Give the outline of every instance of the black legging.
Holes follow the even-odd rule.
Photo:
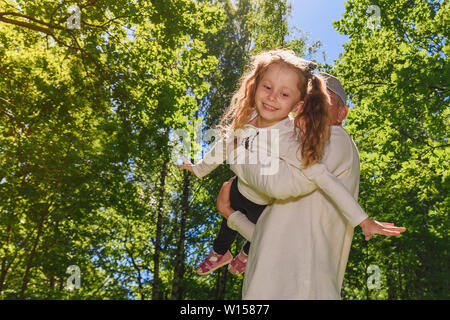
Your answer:
[[[265,208],[266,208],[266,205],[259,205],[254,203],[246,198],[239,192],[237,183],[238,183],[237,177],[234,177],[232,183],[230,193],[230,198],[231,208],[236,211],[239,211],[246,215],[251,222],[255,224]],[[223,218],[218,235],[217,236],[213,243],[213,248],[216,253],[220,254],[224,254],[230,249],[232,244],[237,236],[238,232],[229,228],[227,225],[227,220]],[[249,241],[245,241],[245,243],[243,247],[243,251],[247,254],[249,253],[250,243]]]

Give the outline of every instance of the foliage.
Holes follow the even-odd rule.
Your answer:
[[[215,198],[222,184],[232,174],[225,164],[201,180],[177,168],[171,158],[174,129],[188,129],[196,151],[207,148],[208,142],[197,136],[196,123],[200,122],[202,131],[213,128],[226,108],[251,55],[262,50],[278,47],[292,48],[300,56],[313,56],[320,48],[320,41],[312,42],[288,29],[289,1],[238,0],[191,0],[139,1],[107,0],[74,1],[4,0],[0,2],[0,120],[0,299],[240,299],[243,276],[235,277],[224,268],[206,277],[197,276],[195,268],[208,252],[222,220],[215,209]],[[445,298],[448,272],[443,261],[435,256],[446,257],[448,197],[448,107],[448,51],[446,21],[449,8],[446,2],[377,1],[383,12],[381,30],[370,30],[365,26],[367,1],[348,1],[345,15],[336,24],[337,30],[352,36],[337,66],[323,66],[340,76],[355,105],[345,125],[360,148],[362,164],[360,201],[376,219],[391,220],[408,228],[407,234],[397,239],[378,239],[368,244],[355,237],[344,289],[346,299],[385,298]],[[383,289],[376,293],[365,290],[366,265],[372,263],[382,266]],[[66,272],[71,264],[80,267],[81,288],[68,289],[72,275]],[[80,7],[80,28],[74,28],[67,22],[75,17],[70,5]],[[240,250],[242,241],[238,239],[231,249],[234,254]]]
[[[390,221],[407,228],[407,232],[399,238],[376,239],[366,247],[357,237],[351,252],[347,282],[364,289],[365,284],[361,277],[367,264],[378,264],[384,277],[381,296],[390,299],[448,299],[448,245],[449,179],[448,107],[450,70],[448,62],[448,19],[450,7],[447,1],[392,1],[388,0],[372,1],[355,0],[347,2],[346,9],[342,19],[334,23],[338,31],[350,36],[350,40],[345,46],[345,51],[333,70],[343,81],[354,105],[346,121],[346,130],[355,138],[361,159],[360,201],[371,216],[380,221]],[[379,28],[367,24],[367,7],[374,4],[380,7],[381,16]],[[375,297],[376,292],[347,290],[346,298]],[[366,264],[359,263],[367,253]]]

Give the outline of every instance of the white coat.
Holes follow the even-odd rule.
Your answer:
[[[353,235],[353,228],[368,217],[356,202],[358,196],[360,168],[359,155],[354,142],[343,128],[332,125],[330,140],[325,149],[322,164],[310,167],[307,174],[282,159],[272,159],[279,162],[279,170],[277,175],[261,175],[257,165],[231,165],[232,170],[246,183],[272,198],[278,199],[264,210],[255,227],[238,210],[228,218],[228,225],[239,232],[252,242],[245,274],[243,289],[243,299],[340,299],[340,293]],[[347,198],[348,192],[354,195],[352,199]],[[333,195],[333,203],[327,195]],[[293,145],[291,150],[297,149]]]

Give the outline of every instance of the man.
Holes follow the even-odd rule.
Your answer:
[[[308,173],[309,181],[301,171],[279,159],[279,172],[275,175],[260,175],[258,166],[246,165],[232,168],[238,176],[260,191],[277,200],[263,212],[256,226],[248,221],[239,211],[235,212],[229,205],[229,181],[224,184],[218,198],[217,204],[219,212],[225,217],[230,228],[237,230],[252,243],[248,260],[243,289],[243,299],[340,299],[340,292],[353,236],[353,228],[357,225],[361,225],[367,241],[375,233],[386,235],[398,235],[407,229],[396,227],[392,224],[373,221],[364,214],[347,215],[337,210],[337,207],[343,208],[351,204],[341,203],[337,206],[328,199],[322,191],[338,193],[338,190],[329,190],[329,179],[338,179],[344,186],[357,199],[359,188],[359,156],[354,142],[340,125],[347,115],[348,109],[345,105],[346,97],[345,92],[338,79],[328,74],[321,73],[317,75],[325,81],[330,97],[331,105],[329,110],[332,123],[330,140],[320,164],[303,170],[314,170]]]
[[[341,126],[342,122],[346,117],[348,113],[349,108],[345,104],[346,99],[347,99],[345,91],[342,86],[339,80],[335,77],[326,73],[318,73],[317,76],[321,78],[325,82],[330,99],[329,113],[332,120],[332,125]]]

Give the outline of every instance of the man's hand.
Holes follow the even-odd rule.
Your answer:
[[[379,234],[387,236],[395,236],[399,235],[407,229],[403,227],[397,227],[392,223],[380,222],[367,218],[359,224],[365,236],[366,241],[370,240],[373,234]]]
[[[222,187],[217,198],[217,210],[221,213],[224,218],[228,219],[228,218],[234,211],[236,211],[231,208],[230,199],[230,191],[233,178],[231,178],[231,179],[225,182]]]

